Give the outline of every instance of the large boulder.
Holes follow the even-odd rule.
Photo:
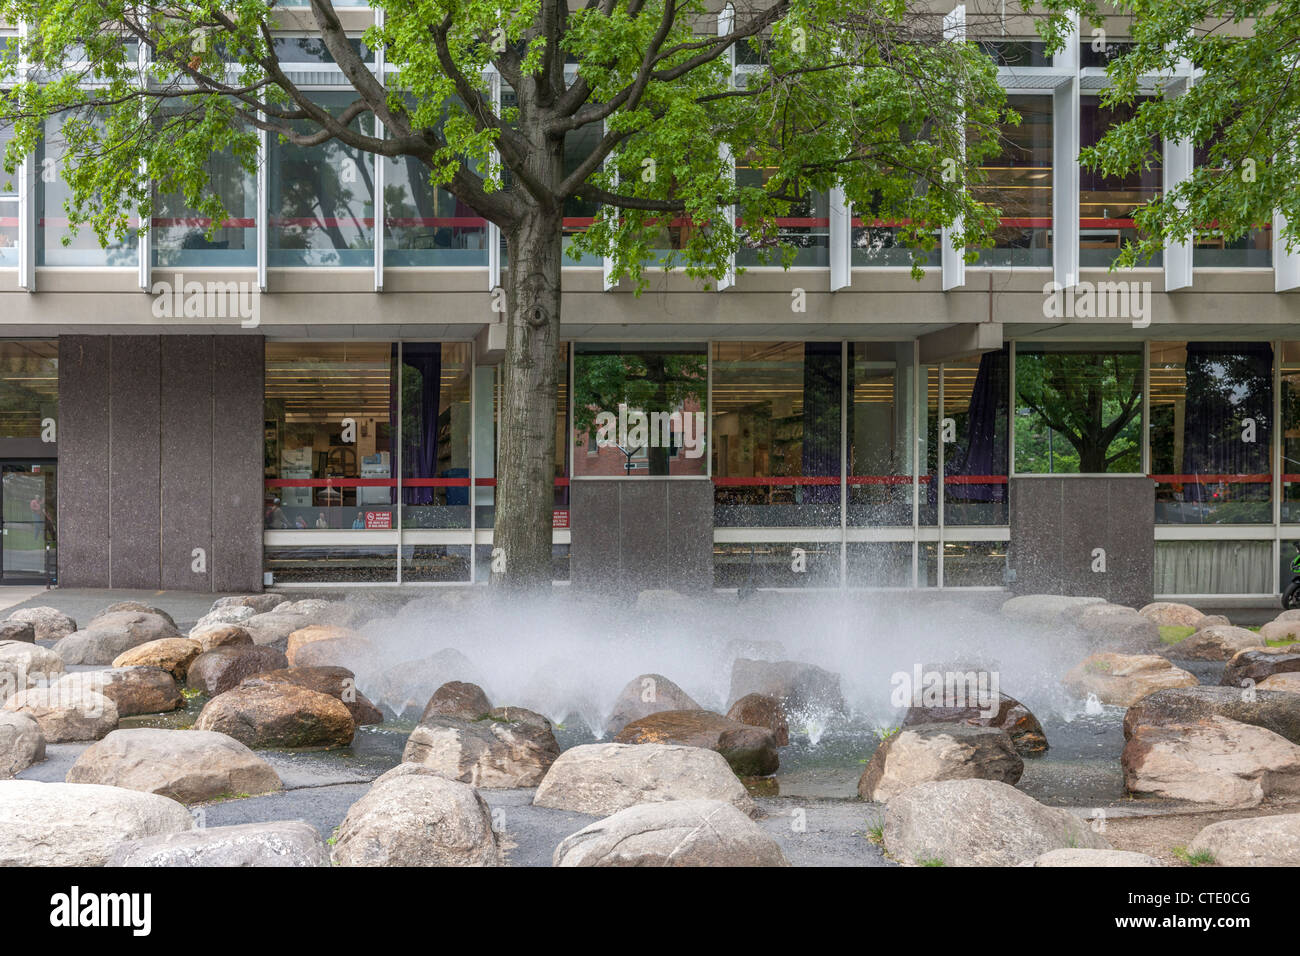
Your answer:
[[[1300,694],[1300,672],[1289,672],[1271,675],[1258,683],[1257,690],[1284,692],[1294,694]]]
[[[493,708],[485,692],[476,684],[459,681],[450,681],[438,688],[430,698],[421,716],[421,721],[437,716],[458,718],[467,721],[473,721],[489,713]]]
[[[1230,659],[1220,680],[1220,685],[1239,688],[1249,685],[1245,681],[1253,681],[1255,685],[1274,674],[1300,672],[1300,653],[1289,648],[1260,648],[1240,651]]]
[[[93,619],[86,629],[76,631],[60,640],[53,648],[67,664],[110,665],[122,653],[137,646],[166,638],[176,638],[181,636],[171,621],[153,612],[134,610],[121,610],[102,614]]]
[[[1121,759],[1126,789],[1131,793],[1231,808],[1257,807],[1267,795],[1300,796],[1300,747],[1269,730],[1216,716],[1193,723],[1138,724],[1126,743]]]
[[[69,783],[95,783],[160,794],[183,803],[202,802],[225,796],[259,794],[282,789],[282,782],[271,766],[238,741],[224,734],[195,730],[139,729],[116,730],[84,751],[69,770],[66,778]]]
[[[603,743],[573,747],[561,754],[539,785],[533,801],[534,805],[604,816],[636,804],[699,798],[725,801],[752,816],[758,816],[759,812],[743,785],[720,754],[703,748],[654,744],[635,745]]]
[[[215,731],[229,735],[249,747],[260,749],[327,749],[347,747],[355,734],[355,723],[346,706],[332,696],[288,683],[272,683],[251,677],[237,687],[216,696],[205,705],[194,725],[195,729]]]
[[[166,638],[136,646],[119,655],[112,663],[113,667],[143,666],[160,668],[170,673],[177,682],[185,682],[189,664],[203,651],[200,642],[186,638]]]
[[[564,839],[552,854],[554,867],[781,867],[789,865],[778,843],[747,815],[728,802],[704,799],[690,799],[634,805],[593,823]]]
[[[245,679],[265,672],[284,669],[289,665],[286,656],[275,648],[247,645],[227,645],[199,655],[189,666],[186,684],[192,689],[214,696],[233,688]]]
[[[1117,850],[1068,848],[1052,850],[1020,866],[1049,867],[1159,867],[1164,865],[1152,857],[1138,852]]]
[[[1159,627],[1146,617],[1126,606],[1104,603],[1084,605],[1074,618],[1075,625],[1088,637],[1090,646],[1095,650],[1128,653],[1138,653],[1151,652],[1161,647],[1161,637]]]
[[[77,623],[73,618],[63,612],[51,607],[42,606],[15,610],[7,617],[7,621],[29,623],[35,628],[35,640],[48,642],[57,641],[77,630]]]
[[[664,711],[699,710],[699,706],[683,689],[663,675],[651,673],[641,675],[628,682],[617,696],[605,725],[606,734],[613,736],[618,734],[627,724],[654,713]]]
[[[1101,702],[1121,706],[1129,706],[1146,695],[1165,688],[1194,686],[1199,683],[1194,675],[1175,666],[1163,657],[1156,655],[1125,655],[1106,652],[1092,655],[1068,672],[1063,681],[1068,690],[1082,698],[1094,693]]]
[[[269,593],[234,595],[219,598],[212,604],[212,612],[228,607],[246,607],[251,609],[256,613],[264,613],[272,610],[279,605],[285,602],[285,598],[279,594]]]
[[[366,640],[360,636],[344,639],[319,640],[300,646],[293,656],[294,666],[344,666],[355,667],[374,660],[378,655],[375,648]]]
[[[780,766],[775,735],[769,728],[745,725],[709,711],[694,709],[657,712],[628,723],[614,738],[616,742],[628,744],[676,744],[689,747],[700,747],[720,753],[735,773],[741,776],[763,776],[775,773]]]
[[[329,853],[318,831],[303,820],[252,823],[199,829],[186,832],[131,841],[117,846],[107,863],[109,867],[319,867],[329,866]]]
[[[247,606],[226,606],[218,608],[215,607],[197,621],[191,629],[190,635],[193,639],[198,632],[225,625],[238,625],[257,614],[256,610]]]
[[[445,648],[428,657],[401,662],[386,668],[377,675],[373,682],[366,684],[367,694],[381,707],[386,706],[398,715],[416,708],[420,714],[435,690],[450,681],[482,682],[477,675],[477,670],[464,654],[453,648]]]
[[[858,793],[862,800],[886,802],[912,786],[933,781],[968,779],[989,779],[1015,785],[1023,774],[1024,764],[1007,733],[999,728],[964,724],[940,723],[918,725],[903,729],[882,741],[859,780]]]
[[[1287,641],[1294,642],[1300,639],[1300,619],[1293,618],[1286,620],[1276,620],[1263,624],[1259,630],[1259,636],[1265,641]]]
[[[83,691],[91,691],[102,694],[115,704],[119,717],[168,712],[183,708],[185,703],[181,690],[169,672],[160,668],[140,666],[76,672],[65,675],[54,685],[62,696],[77,696]]]
[[[196,627],[190,631],[190,639],[196,641],[200,646],[200,653],[205,653],[220,647],[233,646],[252,646],[254,642],[247,630],[240,625],[233,624],[213,624],[200,628]]]
[[[1217,864],[1224,866],[1300,866],[1300,812],[1223,821],[1209,825],[1200,831],[1187,847],[1188,854],[1209,853]]]
[[[738,658],[732,666],[729,700],[731,704],[748,694],[757,693],[775,698],[780,701],[787,714],[846,713],[838,675],[812,664],[795,661],[779,661],[775,662]]]
[[[999,694],[999,706],[991,716],[974,703],[965,707],[911,706],[906,713],[901,725],[904,729],[924,724],[966,724],[1000,729],[1008,734],[1017,753],[1023,756],[1038,755],[1046,752],[1049,748],[1045,733],[1039,721],[1031,711],[1016,699],[1004,694]]]
[[[65,670],[63,659],[53,651],[42,646],[25,642],[6,641],[0,643],[0,702],[18,691],[33,687],[45,685],[58,678]]]
[[[0,783],[0,866],[103,866],[117,846],[126,841],[187,831],[194,827],[194,820],[186,807],[168,798],[110,786],[13,780]]]
[[[286,655],[291,666],[296,665],[298,653],[311,644],[324,641],[341,641],[357,643],[366,642],[362,636],[348,628],[331,625],[312,624],[290,632],[287,638]]]
[[[58,684],[48,687],[37,687],[17,692],[3,703],[3,710],[25,713],[36,720],[47,743],[99,740],[117,727],[119,716],[115,704],[102,694],[81,687],[65,693]]]
[[[403,753],[403,762],[421,765],[448,779],[456,780],[482,788],[516,788],[537,786],[560,753],[560,749],[548,723],[543,725],[523,720],[509,721],[484,714],[478,719],[470,720],[434,714],[422,719],[409,737]]]
[[[1265,646],[1265,641],[1258,633],[1244,628],[1228,625],[1213,625],[1204,627],[1178,642],[1167,647],[1164,652],[1169,659],[1196,661],[1227,661],[1241,651]]]
[[[29,622],[13,621],[6,620],[0,623],[0,642],[11,641],[32,644],[36,641],[35,625]]]
[[[1154,602],[1141,608],[1139,613],[1159,626],[1193,627],[1200,628],[1205,615],[1201,611],[1189,605],[1171,602]]]
[[[161,617],[175,629],[177,623],[168,612],[160,608],[135,601],[123,601],[111,604],[94,615],[86,625],[86,630],[92,627],[100,620],[119,613],[142,613]]]
[[[293,667],[256,674],[258,680],[269,683],[288,683],[332,696],[344,704],[351,714],[357,726],[383,723],[383,713],[363,694],[356,687],[355,675],[347,668],[331,666]]]
[[[1199,686],[1159,691],[1145,697],[1129,708],[1125,715],[1123,728],[1125,739],[1131,738],[1138,725],[1185,725],[1217,716],[1267,729],[1296,744],[1300,744],[1300,697],[1263,688],[1263,684],[1249,696],[1234,688],[1218,686]]]
[[[11,778],[33,764],[45,760],[45,740],[39,725],[34,718],[27,714],[0,710],[0,780]]]
[[[381,778],[350,809],[336,832],[331,858],[339,866],[498,866],[503,862],[487,805],[472,786],[429,773],[406,773]]]
[[[1082,610],[1089,605],[1106,603],[1102,597],[1087,597],[1046,594],[1028,594],[1010,598],[1001,605],[1001,613],[1010,618],[1040,625],[1056,625],[1076,618]]]
[[[947,866],[1010,866],[1033,860],[1052,850],[1070,848],[1110,849],[1110,844],[1079,817],[1063,809],[1047,807],[1005,783],[981,778],[924,783],[907,789],[888,802],[884,814],[883,843],[890,855],[901,862],[918,864],[938,861]]]
[[[759,694],[748,694],[733,703],[726,715],[728,719],[738,723],[772,730],[776,747],[783,747],[789,745],[789,722],[780,701],[775,698]]]

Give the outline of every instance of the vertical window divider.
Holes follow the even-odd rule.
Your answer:
[[[941,590],[944,586],[944,545],[946,537],[945,520],[946,476],[946,444],[943,438],[944,422],[946,414],[945,375],[946,366],[943,362],[937,366],[938,371],[937,424],[936,458],[937,464],[935,478],[937,513],[938,540],[936,544],[936,586]]]
[[[1274,595],[1280,597],[1283,587],[1281,564],[1282,559],[1281,540],[1281,520],[1284,463],[1283,444],[1285,435],[1282,421],[1281,374],[1285,345],[1284,341],[1274,341],[1273,346],[1273,366],[1272,371],[1273,393],[1273,419],[1270,431],[1272,444],[1271,452],[1272,472],[1271,486],[1273,529],[1273,546],[1272,579]]]
[[[374,219],[373,245],[374,292],[383,293],[384,271],[384,230],[386,210],[384,178],[385,174],[385,157],[372,153],[373,173],[372,206]],[[375,61],[373,71],[376,78],[381,85],[385,82],[385,47],[381,44],[373,51]],[[377,29],[383,29],[385,12],[383,7],[376,5],[374,9],[374,23]],[[383,121],[376,115],[374,119],[376,137],[381,140],[386,136]],[[400,551],[399,547],[399,581],[400,577]],[[399,402],[400,398],[400,380],[399,376]]]
[[[922,436],[928,434],[926,415],[928,398],[928,381],[925,387],[927,391],[923,392],[922,388],[919,338],[913,338],[913,345],[913,434],[911,442],[912,502],[912,585],[914,589],[919,587],[919,480],[920,473],[919,454]]]
[[[402,582],[402,555],[404,538],[402,508],[403,503],[402,474],[402,457],[404,438],[402,427],[403,415],[403,397],[402,378],[404,358],[404,342],[399,339],[396,344],[396,367],[393,372],[397,379],[395,384],[396,402],[396,427],[394,432],[396,436],[396,462],[392,469],[396,480],[396,490],[394,511],[397,534],[396,563],[396,581],[399,586]]]
[[[1143,363],[1142,402],[1142,417],[1140,455],[1140,466],[1143,473],[1147,475],[1151,474],[1150,424],[1151,342],[1147,338],[1142,344]]]
[[[840,539],[840,589],[847,587],[847,516],[848,492],[847,479],[848,457],[848,402],[853,398],[849,386],[848,339],[841,339],[841,404],[840,427]]]

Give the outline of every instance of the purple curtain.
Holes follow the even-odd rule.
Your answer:
[[[1193,476],[1221,474],[1270,474],[1273,349],[1268,342],[1188,343],[1185,366],[1186,394],[1183,434],[1182,473]],[[1192,478],[1184,484],[1184,501],[1213,499],[1217,482],[1201,483]],[[1266,500],[1270,492],[1268,485],[1232,485],[1232,497],[1238,500],[1252,498]],[[1246,419],[1254,419],[1254,442],[1243,440]]]
[[[1008,454],[1007,428],[1009,387],[1009,352],[1005,345],[1000,351],[982,354],[973,386],[964,429],[960,427],[957,439],[945,455],[945,476],[1006,475]],[[980,502],[1002,502],[1006,500],[1008,486],[1003,483],[951,484],[947,489],[947,499]],[[937,496],[937,489],[932,488],[929,493],[932,504]]]
[[[441,343],[404,343],[402,385],[411,376],[411,387],[403,389],[403,447],[402,474],[404,479],[424,479],[437,477],[438,426],[441,372]],[[403,491],[403,502],[408,505],[427,505],[435,503],[435,489],[428,487],[405,487]]]
[[[804,358],[802,461],[802,475],[812,477],[838,476],[840,472],[841,421],[840,402],[842,364],[840,343],[806,342]],[[840,494],[839,485],[811,485],[802,487],[800,498],[802,502],[839,503]]]

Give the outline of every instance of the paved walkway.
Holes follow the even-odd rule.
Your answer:
[[[68,614],[79,622],[87,620],[110,604],[125,601],[136,601],[160,608],[168,612],[179,625],[192,624],[206,613],[220,594],[173,590],[64,588],[24,587],[0,588],[0,618],[21,607],[50,606]]]

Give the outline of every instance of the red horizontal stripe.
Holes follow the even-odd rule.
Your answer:
[[[1268,474],[1231,475],[1227,474],[1169,474],[1159,475],[1153,474],[1148,476],[1154,481],[1161,483],[1192,483],[1196,484],[1215,483],[1270,483],[1273,477]]]

